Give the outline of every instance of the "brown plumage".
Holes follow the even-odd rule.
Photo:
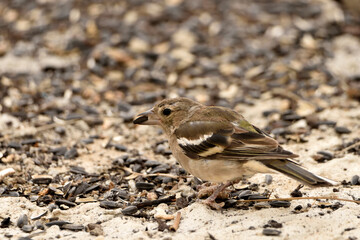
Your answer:
[[[245,120],[243,116],[228,108],[212,106],[206,106],[186,98],[176,98],[161,101],[150,110],[138,115],[134,121],[135,124],[154,125],[160,125],[168,136],[170,147],[175,157],[184,169],[200,179],[213,182],[222,183],[216,191],[204,202],[216,208],[220,208],[214,201],[218,193],[231,183],[239,180],[244,177],[249,177],[258,172],[265,173],[275,170],[303,183],[311,185],[336,185],[334,181],[316,175],[306,170],[290,159],[299,156],[281,148],[277,141]]]

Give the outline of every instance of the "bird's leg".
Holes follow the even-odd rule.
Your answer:
[[[220,184],[214,184],[209,185],[209,183],[206,183],[197,187],[198,192],[197,196],[199,199],[202,198],[208,197],[210,196],[219,188]],[[229,194],[229,191],[226,191],[224,190],[220,192],[217,197],[223,199],[228,198]]]
[[[227,181],[229,182],[218,184],[220,185],[215,186],[211,186],[213,190],[213,193],[206,199],[201,201],[202,203],[207,205],[217,210],[221,209],[224,205],[224,203],[219,203],[221,204],[216,203],[215,201],[218,196],[224,189],[232,184],[232,182],[231,181]],[[198,196],[200,195],[201,191],[200,191]],[[206,189],[201,189],[204,190]]]

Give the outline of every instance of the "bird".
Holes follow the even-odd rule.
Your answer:
[[[156,104],[153,108],[138,115],[134,118],[133,123],[143,125],[157,125],[162,128],[168,139],[170,148],[174,157],[186,171],[199,179],[217,184],[210,196],[201,202],[215,209],[221,209],[223,203],[218,204],[215,201],[219,194],[229,186],[257,173],[270,173],[276,171],[307,185],[337,185],[338,183],[310,172],[301,166],[293,159],[299,156],[284,149],[280,145],[274,138],[249,122],[239,113],[229,108],[218,106],[207,106],[187,98],[179,97],[180,98],[165,99]]]

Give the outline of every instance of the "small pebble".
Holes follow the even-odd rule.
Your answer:
[[[56,126],[58,127],[54,127],[56,128],[54,129],[56,133],[61,134],[59,135],[64,135],[66,132],[65,128],[61,126]]]
[[[98,236],[103,235],[104,233],[102,228],[100,224],[97,224],[91,223],[86,226],[85,230],[91,234],[89,235]]]
[[[17,226],[20,228],[24,227],[23,226],[28,224],[28,216],[26,214],[22,214],[19,218],[17,222]]]
[[[356,185],[360,184],[359,177],[358,175],[354,175],[351,179],[351,183],[352,185]]]
[[[272,175],[266,174],[265,177],[265,182],[268,186],[269,185],[272,183],[273,179]]]
[[[21,230],[27,233],[29,233],[33,231],[33,226],[29,225],[26,225],[22,226]]]
[[[35,224],[35,228],[38,229],[44,230],[45,228],[45,227],[42,223],[41,221],[36,221]]]

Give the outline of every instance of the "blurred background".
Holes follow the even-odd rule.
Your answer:
[[[283,0],[271,1],[258,0],[254,1],[197,1],[175,0],[153,1],[119,1],[39,0],[35,1],[17,0],[3,0],[0,4],[0,111],[14,114],[23,119],[32,118],[31,114],[41,112],[48,116],[74,113],[83,114],[102,114],[123,112],[123,116],[129,120],[132,116],[124,113],[133,105],[152,103],[166,97],[187,96],[204,103],[233,107],[240,102],[249,103],[274,90],[276,94],[284,95],[285,90],[314,103],[316,108],[327,107],[333,96],[343,95],[345,99],[359,100],[360,46],[359,4],[354,1],[338,1],[316,0],[288,1]],[[294,110],[296,104],[290,103],[289,109]]]

